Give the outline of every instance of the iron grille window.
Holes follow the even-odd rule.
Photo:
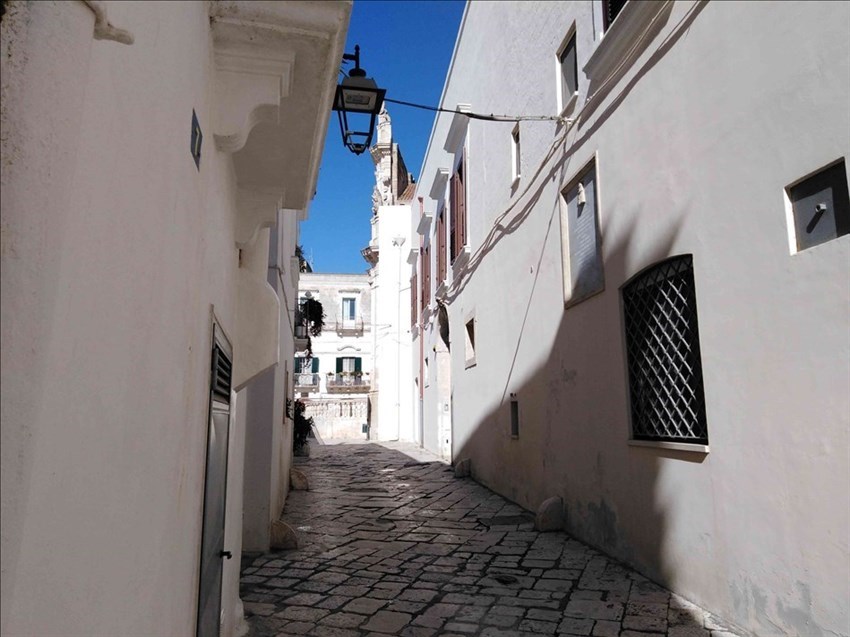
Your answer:
[[[708,444],[693,268],[693,255],[681,255],[664,261],[639,274],[622,289],[624,309],[630,391],[633,439],[641,440],[672,441]]]

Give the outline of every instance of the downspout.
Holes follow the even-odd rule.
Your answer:
[[[421,448],[424,448],[424,342],[424,331],[423,312],[418,309],[419,319],[417,322],[419,325],[419,417],[419,443]],[[419,196],[420,220],[424,214],[424,200],[422,196]],[[419,233],[419,250],[418,254],[422,255],[424,239],[423,235]],[[419,291],[417,289],[417,307],[421,307],[421,302],[418,297]],[[417,281],[425,274],[420,271]],[[420,264],[422,260],[417,259]],[[420,281],[420,290],[422,286]]]

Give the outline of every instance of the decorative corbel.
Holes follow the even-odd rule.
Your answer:
[[[270,228],[276,223],[278,210],[280,209],[283,195],[283,189],[277,189],[238,187],[236,207],[237,212],[236,235],[236,244],[238,248],[243,249],[250,245],[256,238],[258,232],[263,228]]]
[[[219,18],[212,23],[216,76],[217,108],[214,132],[216,147],[223,152],[233,153],[241,149],[246,143],[251,130],[261,122],[279,124],[281,101],[290,95],[292,88],[295,53],[271,46],[264,46],[262,36],[254,42],[251,34],[262,30],[262,26],[240,21]]]

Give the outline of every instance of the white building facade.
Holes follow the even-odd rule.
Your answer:
[[[402,157],[398,144],[393,141],[391,119],[385,107],[379,117],[376,143],[371,149],[376,181],[373,191],[370,244],[361,251],[370,267],[368,273],[373,302],[372,329],[374,340],[375,371],[371,396],[371,429],[375,440],[419,440],[410,417],[413,401],[411,369],[411,324],[409,267],[419,248],[412,245],[410,223],[411,202],[415,185]]]
[[[415,196],[411,228],[421,233],[419,258],[409,274],[417,292],[411,371],[422,402],[413,412],[425,448],[470,462],[474,478],[532,511],[551,496],[563,499],[565,529],[755,635],[848,635],[849,564],[850,334],[850,218],[846,166],[850,152],[850,5],[845,3],[593,2],[468,3],[440,103],[443,109],[553,118],[490,122],[442,112],[436,119]]]
[[[260,548],[270,520],[277,519],[288,483],[292,428],[276,404],[292,391],[286,384],[286,365],[294,351],[292,327],[298,271],[292,263],[298,228],[313,195],[351,9],[351,3],[175,2],[7,2],[0,26],[2,117],[2,345],[2,596],[2,635],[234,635],[246,632],[238,590],[244,507],[246,539]],[[257,498],[243,500],[243,486]]]
[[[320,337],[311,337],[312,357],[306,355],[306,337],[296,343],[299,347],[295,361],[295,396],[305,403],[305,416],[314,418],[316,432],[321,439],[367,439],[370,412],[369,395],[372,386],[374,355],[374,345],[372,333],[372,296],[366,274],[301,273],[299,301],[312,298],[321,302],[325,315],[325,325]]]

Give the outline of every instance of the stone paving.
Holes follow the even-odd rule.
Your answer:
[[[536,533],[531,514],[469,479],[455,479],[452,468],[407,444],[313,445],[311,458],[296,459],[297,466],[309,476],[310,491],[291,491],[282,518],[299,532],[299,549],[244,557],[240,592],[253,636],[372,637],[395,635],[406,637],[526,637],[534,635],[564,635],[610,637],[730,637],[736,633],[717,618],[562,532]]]

